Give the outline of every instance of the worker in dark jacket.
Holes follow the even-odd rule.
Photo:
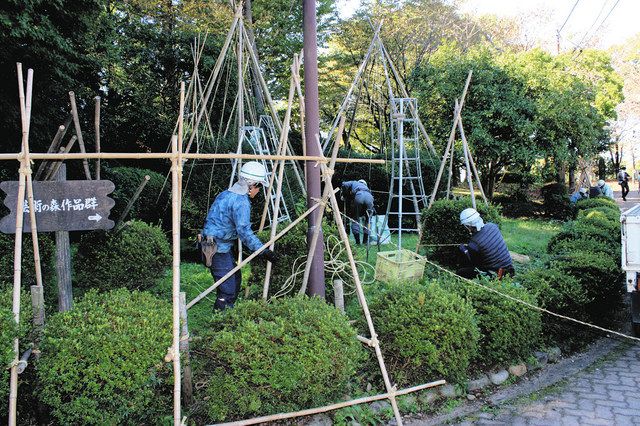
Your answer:
[[[461,244],[459,248],[462,254],[464,266],[457,271],[457,274],[466,278],[475,278],[479,272],[492,273],[496,273],[500,278],[504,275],[514,275],[514,270],[511,257],[503,237],[497,225],[490,222],[485,224],[480,215],[474,208],[467,208],[460,213],[460,223],[468,229],[472,236],[468,244]]]
[[[341,195],[342,199],[347,201],[349,206],[349,215],[351,219],[351,228],[356,244],[360,244],[360,219],[365,218],[365,224],[362,243],[367,244],[369,235],[369,219],[375,214],[374,207],[374,200],[372,195],[365,180],[361,180],[355,181],[346,181],[341,184]]]
[[[232,187],[217,196],[209,210],[202,233],[206,241],[212,242],[214,247],[213,252],[208,253],[211,257],[207,263],[211,265],[210,270],[215,282],[237,266],[233,248],[238,237],[250,251],[257,251],[263,244],[255,235],[251,228],[250,217],[251,201],[260,190],[261,185],[268,186],[266,169],[261,163],[253,161],[244,164],[241,169],[238,180]],[[217,298],[213,308],[221,310],[233,307],[241,287],[241,271],[239,270],[217,287]],[[276,256],[271,250],[267,249],[262,252],[262,257],[271,262],[275,262]]]

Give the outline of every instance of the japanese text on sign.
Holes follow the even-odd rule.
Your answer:
[[[95,210],[99,207],[96,197],[89,197],[91,198],[69,199],[68,198],[57,200],[59,199],[41,200],[34,200],[34,209],[36,213],[64,211],[72,211]],[[25,200],[23,206],[23,213],[29,213],[29,208],[27,200]]]

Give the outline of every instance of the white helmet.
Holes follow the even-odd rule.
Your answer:
[[[463,210],[460,214],[460,223],[466,226],[475,227],[478,232],[485,225],[479,213],[474,208],[468,208]]]
[[[264,165],[256,161],[251,161],[244,164],[241,169],[240,174],[241,177],[250,182],[260,182],[263,186],[268,187],[269,183],[267,179],[267,173],[266,169]]]
[[[601,179],[601,181],[600,179],[597,183],[598,187],[602,187],[601,188],[605,186],[605,181]]]
[[[367,183],[364,179],[360,179],[359,181],[358,179],[358,182],[366,186],[367,187],[368,187]]]
[[[582,188],[579,189],[579,192],[583,194],[587,194],[587,188],[582,187]]]

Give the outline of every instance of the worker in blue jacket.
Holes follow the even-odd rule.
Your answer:
[[[349,206],[349,215],[351,219],[351,228],[356,244],[360,244],[360,219],[365,218],[365,224],[362,243],[367,245],[369,234],[369,220],[375,213],[373,196],[367,185],[366,181],[361,179],[357,181],[346,181],[341,184],[341,195],[342,199],[347,201]]]
[[[230,188],[218,195],[211,206],[206,218],[202,234],[205,240],[214,246],[208,254],[210,258],[206,262],[215,281],[223,277],[237,265],[234,253],[234,242],[239,238],[250,251],[257,251],[263,244],[252,231],[250,220],[251,199],[255,197],[260,190],[261,185],[268,186],[267,173],[265,167],[261,163],[253,161],[244,164],[240,171],[238,181]],[[217,298],[213,308],[221,310],[233,307],[241,287],[241,271],[239,270],[217,287]],[[273,251],[267,249],[262,252],[262,257],[271,262],[276,262],[276,256]]]
[[[457,274],[466,278],[475,278],[479,272],[496,273],[500,279],[505,275],[513,276],[515,272],[512,262],[512,259],[500,230],[496,224],[489,222],[485,224],[479,213],[474,208],[467,208],[460,213],[460,223],[471,233],[471,238],[467,245],[461,244],[459,248],[462,255],[464,266],[457,271]]]

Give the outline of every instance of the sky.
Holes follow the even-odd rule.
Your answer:
[[[534,38],[543,40],[546,47],[555,49],[556,43],[556,33],[562,26],[565,20],[569,17],[560,34],[561,50],[572,49],[577,45],[582,45],[594,35],[595,47],[604,48],[623,43],[627,39],[640,31],[640,0],[576,0],[559,0],[462,0],[461,10],[468,13],[491,14],[507,17],[516,17],[520,15],[542,10],[547,11],[550,18],[548,24],[532,26],[529,30],[533,33]],[[350,17],[360,4],[360,0],[337,0],[341,17]],[[571,12],[575,4],[575,9]]]

